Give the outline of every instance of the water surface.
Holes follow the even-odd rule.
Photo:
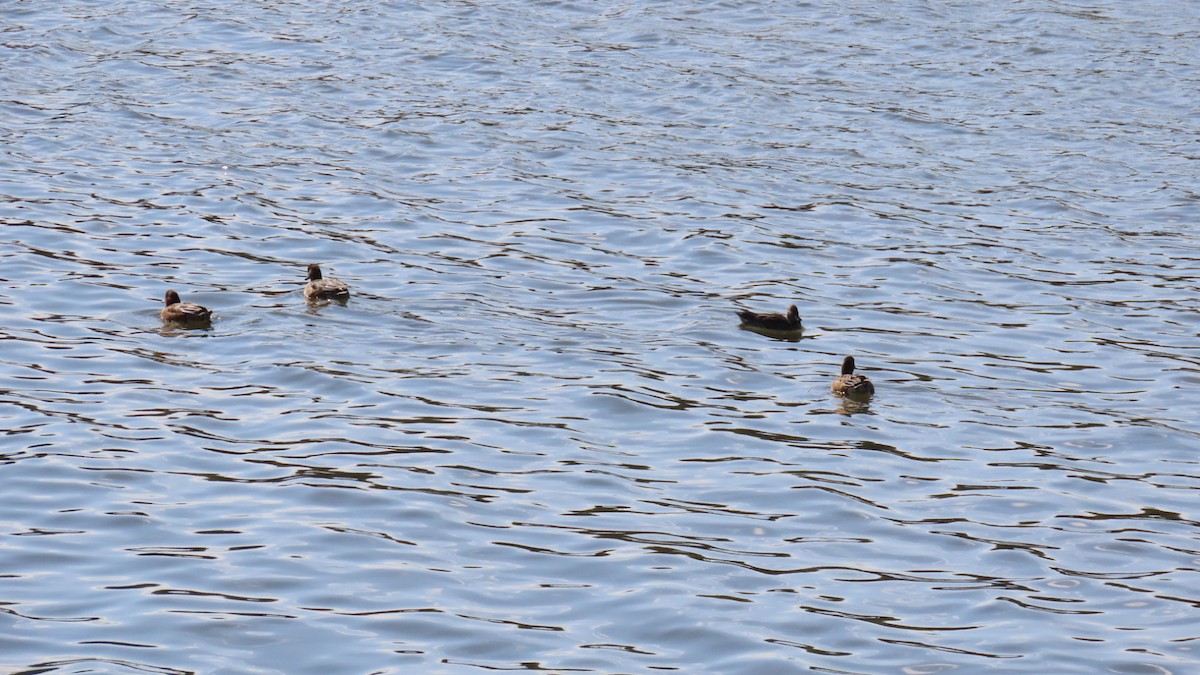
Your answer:
[[[0,670],[16,673],[458,673],[535,670],[557,673],[977,673],[1196,673],[1199,332],[1195,106],[1200,12],[1192,3],[838,3],[712,2],[154,3],[12,2],[0,10],[0,220],[0,473]],[[805,334],[789,341],[737,329],[736,308],[781,311],[798,304]],[[217,312],[210,330],[177,330],[157,317],[167,287]],[[349,303],[308,306],[300,291],[310,261],[352,285]],[[866,405],[833,398],[828,385],[849,353],[879,391]]]

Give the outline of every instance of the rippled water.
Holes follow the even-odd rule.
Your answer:
[[[1195,93],[1200,85],[1200,4],[1159,2],[839,3],[709,2],[127,2],[10,2],[0,7],[0,215],[7,226],[0,247],[0,476],[0,668],[9,673],[824,672],[1200,673],[1197,505],[1200,441]],[[795,302],[806,320],[803,339],[778,339],[738,329],[734,309],[782,310]],[[867,405],[835,399],[827,390],[844,354],[854,354],[879,391]],[[217,312],[211,329],[178,330],[157,318],[167,287]],[[300,289],[310,261],[353,286],[348,304],[306,305]]]

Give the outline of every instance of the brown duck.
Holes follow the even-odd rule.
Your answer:
[[[323,278],[321,269],[318,264],[309,264],[307,277],[308,283],[304,290],[305,297],[311,300],[318,299],[347,299],[350,294],[348,285],[336,278]]]
[[[874,393],[874,387],[871,381],[864,375],[854,373],[855,367],[855,359],[851,356],[846,356],[843,361],[841,373],[834,381],[831,387],[833,393],[843,396],[858,397],[868,397]]]
[[[212,316],[211,310],[191,302],[182,302],[176,290],[167,290],[165,296],[165,306],[160,313],[162,320],[181,324],[196,325],[208,323]]]
[[[794,304],[788,308],[786,315],[778,313],[757,313],[742,309],[737,312],[743,326],[776,331],[795,331],[803,329],[798,310]]]

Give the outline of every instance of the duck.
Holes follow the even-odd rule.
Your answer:
[[[318,264],[309,264],[307,275],[308,283],[304,289],[304,296],[310,300],[323,299],[336,299],[343,300],[349,297],[350,293],[348,285],[336,278],[323,278],[322,272]]]
[[[746,310],[739,310],[737,313],[741,320],[743,326],[776,331],[796,331],[802,329],[801,319],[796,305],[791,305],[788,309],[786,315],[778,313],[757,313]]]
[[[851,397],[868,397],[875,393],[874,385],[867,376],[853,373],[856,366],[854,356],[846,356],[843,361],[840,375],[833,382],[831,388],[834,394]]]
[[[205,324],[211,321],[212,313],[209,309],[191,302],[182,302],[178,293],[174,290],[167,290],[165,296],[165,307],[161,310],[160,315],[163,321],[193,325]]]

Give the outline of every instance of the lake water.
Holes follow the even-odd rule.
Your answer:
[[[902,2],[361,2],[11,2],[0,4],[0,481],[0,671],[8,673],[907,673],[1200,673],[1200,339],[1196,95],[1200,85],[1200,3],[1151,1]],[[800,340],[739,330],[735,310],[781,311],[794,302],[805,320]],[[211,329],[165,327],[157,316],[168,287],[216,311]],[[352,285],[349,303],[308,306],[301,291],[309,262]],[[834,398],[828,388],[846,354],[878,388],[866,404]]]

